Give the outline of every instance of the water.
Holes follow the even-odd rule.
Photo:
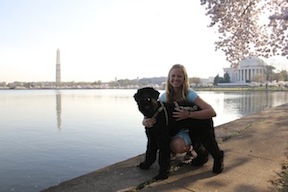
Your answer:
[[[140,154],[145,152],[146,138],[142,124],[142,117],[133,98],[135,90],[0,90],[0,185],[0,191],[7,191],[28,192],[39,191],[45,188],[87,173]],[[210,103],[217,112],[217,117],[213,119],[216,126],[262,110],[288,102],[288,92],[198,92],[200,96]]]

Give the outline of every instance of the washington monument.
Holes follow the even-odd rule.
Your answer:
[[[58,47],[56,57],[56,85],[59,85],[61,82],[61,75],[60,60],[60,51]]]

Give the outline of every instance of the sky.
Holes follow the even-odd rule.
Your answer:
[[[215,29],[209,28],[209,17],[205,15],[205,11],[199,0],[80,0],[0,0],[0,82],[7,82],[22,81],[28,82],[35,81],[55,81],[56,71],[56,50],[60,49],[61,81],[90,82],[98,81],[107,82],[117,79],[132,79],[148,77],[160,77],[167,76],[169,70],[173,64],[179,63],[185,65],[189,77],[198,77],[203,78],[214,77],[218,74],[223,77],[223,68],[230,67],[222,51],[215,52],[214,42],[218,38]]]

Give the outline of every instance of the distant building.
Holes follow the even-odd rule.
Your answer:
[[[60,51],[61,50],[57,49],[56,56],[56,85],[59,85],[61,82],[61,73],[60,58]]]
[[[224,68],[224,74],[228,73],[230,77],[230,82],[233,83],[244,83],[253,81],[256,77],[265,76],[265,67],[266,63],[262,60],[254,56],[250,56],[243,59],[239,64],[238,68]]]

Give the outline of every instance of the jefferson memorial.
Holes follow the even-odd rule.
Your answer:
[[[265,65],[267,65],[264,61],[254,56],[250,56],[243,59],[243,60],[239,62],[239,64],[238,68],[224,68],[224,74],[228,73],[230,77],[230,82],[233,83],[243,83],[250,82],[257,77],[262,76],[260,77],[265,77]]]

